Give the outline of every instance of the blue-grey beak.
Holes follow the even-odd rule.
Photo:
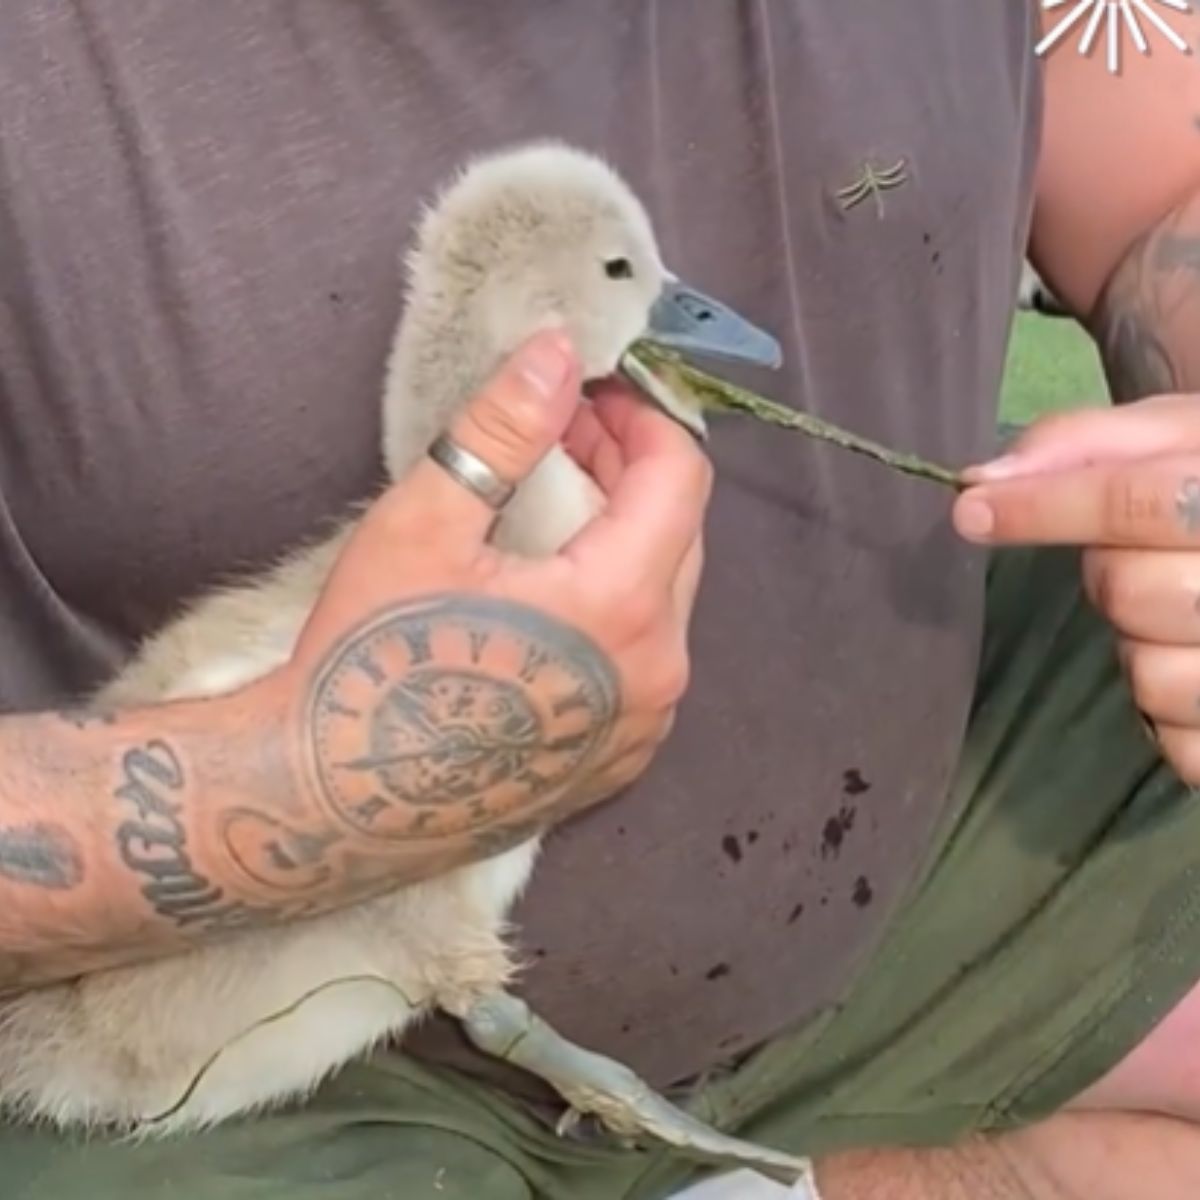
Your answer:
[[[671,277],[651,309],[648,327],[643,336],[646,340],[672,349],[689,357],[693,355],[777,369],[782,365],[782,350],[776,339],[719,301]]]

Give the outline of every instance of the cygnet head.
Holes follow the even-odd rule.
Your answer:
[[[775,341],[711,298],[683,286],[663,264],[649,218],[641,202],[614,169],[596,156],[556,142],[541,142],[474,160],[436,198],[423,215],[409,259],[409,296],[393,357],[385,411],[389,465],[400,470],[515,347],[536,331],[552,325],[564,328],[581,360],[585,382],[612,375],[631,343],[646,335],[683,350],[694,349],[744,361],[770,362],[779,355]]]

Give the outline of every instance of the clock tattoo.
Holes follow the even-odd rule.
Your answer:
[[[577,631],[540,612],[510,602],[476,597],[446,596],[405,606],[374,620],[338,648],[319,674],[310,702],[311,764],[322,797],[342,826],[363,837],[390,841],[432,839],[473,833],[526,812],[533,803],[566,787],[606,743],[620,707],[618,676],[601,650]]]

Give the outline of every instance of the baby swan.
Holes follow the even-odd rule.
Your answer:
[[[437,1007],[458,1018],[478,1045],[542,1075],[580,1112],[590,1112],[622,1134],[652,1133],[682,1146],[793,1179],[805,1169],[804,1161],[727,1139],[661,1100],[623,1067],[570,1045],[504,990],[512,974],[504,919],[534,866],[536,838],[476,864],[332,913],[274,928],[232,930],[221,941],[168,959],[106,971],[0,1002],[0,1102],[23,1117],[144,1134],[193,1130],[308,1094],[328,1074]],[[601,160],[557,143],[540,143],[475,160],[451,183],[421,219],[409,265],[408,299],[388,364],[382,398],[385,460],[390,477],[402,476],[508,353],[534,331],[553,323],[566,328],[591,380],[613,373],[635,338],[656,337],[673,347],[756,361],[777,359],[775,343],[714,300],[685,288],[663,267],[647,213],[623,181]],[[301,549],[257,578],[204,597],[152,638],[95,700],[106,708],[217,694],[243,685],[285,663],[351,526],[349,522],[324,543]],[[495,541],[527,555],[551,554],[599,509],[600,492],[560,447],[554,449],[526,481],[498,519]],[[443,717],[445,699],[413,691],[412,746]],[[383,802],[364,818],[386,837],[388,781],[379,779]],[[185,914],[198,898],[177,895],[164,901]],[[169,770],[165,763],[146,762],[147,772]]]

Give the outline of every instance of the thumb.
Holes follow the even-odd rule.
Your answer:
[[[454,445],[480,460],[505,484],[518,485],[533,471],[548,451],[563,437],[580,403],[580,366],[570,342],[562,331],[548,330],[535,334],[518,348],[454,418],[446,432]],[[423,455],[393,490],[394,518],[415,522],[418,529],[474,548],[485,540],[498,514],[489,504],[428,455]]]
[[[1153,397],[1127,405],[1085,409],[1050,415],[1032,424],[1006,454],[989,462],[969,467],[962,473],[964,481],[972,484],[1000,481],[1024,476],[1200,449],[1200,400],[1194,395],[1169,395]]]

